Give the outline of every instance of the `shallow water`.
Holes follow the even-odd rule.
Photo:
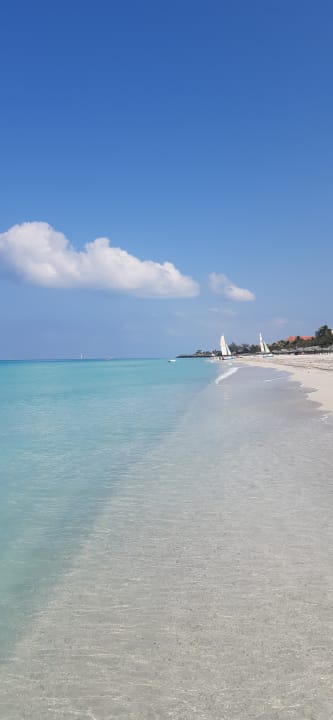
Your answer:
[[[164,403],[153,416],[151,396],[149,442],[142,422],[142,439],[110,488],[98,475],[108,468],[107,440],[99,447],[100,464],[94,463],[97,485],[104,490],[77,520],[79,532],[68,523],[67,532],[76,541],[55,547],[51,574],[36,583],[49,587],[41,602],[30,605],[30,613],[24,612],[19,634],[5,658],[0,673],[2,716],[12,720],[18,718],[138,718],[198,718],[207,719],[286,718],[327,720],[331,713],[332,599],[333,497],[330,473],[332,464],[332,421],[317,410],[297,384],[281,378],[276,382],[265,382],[278,376],[270,369],[243,368],[216,384],[211,373],[217,369],[194,361],[189,366],[171,365],[179,374],[178,379],[162,366],[156,370],[155,383],[159,386],[161,373],[168,373]],[[83,443],[80,450],[87,456],[81,466],[82,482],[86,482],[88,447]],[[44,504],[29,517],[32,529],[41,511],[47,528]],[[157,419],[167,409],[161,426]],[[72,494],[66,507],[73,507]]]
[[[125,471],[169,432],[196,392],[208,382],[213,372],[208,363],[178,363],[174,366],[162,361],[136,361],[86,362],[0,363],[1,398],[0,415],[1,476],[0,483],[0,651],[2,659],[29,619],[35,606],[46,601],[50,588],[62,572],[96,516],[122,480]]]

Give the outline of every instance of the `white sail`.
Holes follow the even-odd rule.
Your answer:
[[[260,333],[259,338],[260,346],[260,350],[262,354],[270,354],[270,350],[267,344],[263,339],[261,332]]]
[[[225,340],[225,338],[223,334],[220,339],[220,344],[221,352],[222,356],[231,356],[231,352]]]

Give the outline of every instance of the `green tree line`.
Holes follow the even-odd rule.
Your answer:
[[[300,336],[296,336],[294,341],[289,341],[282,339],[269,344],[271,350],[277,352],[284,350],[296,350],[299,348],[319,346],[320,347],[325,348],[333,346],[333,334],[328,325],[323,325],[319,327],[314,336],[307,340],[303,340]],[[232,342],[229,346],[232,353],[247,354],[251,354],[260,353],[260,345],[243,343],[239,344]]]

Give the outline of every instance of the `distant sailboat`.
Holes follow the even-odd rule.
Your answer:
[[[226,342],[224,335],[222,335],[220,339],[220,346],[222,357],[222,358],[227,357],[231,358],[232,356],[232,354],[228,345]]]
[[[261,332],[260,331],[259,339],[260,347],[260,351],[262,355],[264,355],[272,357],[272,352],[271,354],[270,349],[266,342],[263,339]]]

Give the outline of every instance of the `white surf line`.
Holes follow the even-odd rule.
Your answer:
[[[218,385],[219,384],[224,380],[238,371],[240,369],[237,367],[235,367],[230,369],[216,378],[214,382]]]

